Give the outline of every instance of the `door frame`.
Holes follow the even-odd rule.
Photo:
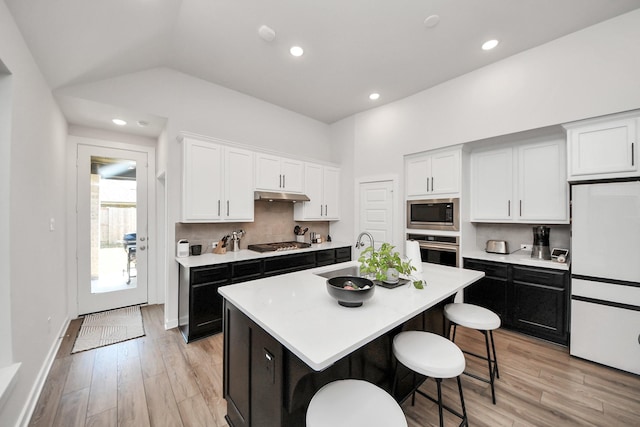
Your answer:
[[[353,241],[355,242],[361,230],[360,221],[360,190],[361,184],[371,183],[376,182],[391,181],[392,185],[392,213],[395,218],[405,218],[400,215],[404,212],[399,207],[399,202],[400,198],[399,189],[399,176],[396,174],[384,174],[380,175],[359,177],[355,178],[354,203],[354,228]],[[391,242],[401,254],[405,252],[403,243],[405,239],[401,238],[404,232],[404,223],[394,219],[393,230],[393,242]]]
[[[151,145],[144,145],[145,140],[139,144],[125,143],[111,140],[72,135],[68,135],[67,164],[67,240],[66,244],[67,250],[67,277],[68,281],[67,292],[68,311],[71,318],[77,317],[79,312],[78,305],[78,280],[77,273],[78,269],[77,248],[77,173],[76,162],[79,144],[100,147],[143,152],[147,154],[148,165],[147,169],[148,215],[147,222],[148,232],[147,277],[147,300],[149,305],[158,302],[158,283],[157,278],[158,252],[160,242],[157,241],[156,200],[156,147]]]

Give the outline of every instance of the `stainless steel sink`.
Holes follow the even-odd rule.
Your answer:
[[[350,266],[335,270],[329,271],[322,273],[317,273],[316,275],[326,278],[331,278],[341,276],[354,276],[359,277],[359,266]]]

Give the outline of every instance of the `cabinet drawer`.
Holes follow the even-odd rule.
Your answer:
[[[315,253],[311,252],[307,253],[292,255],[285,255],[268,258],[264,260],[264,272],[265,276],[271,276],[315,267],[316,259]]]
[[[471,259],[464,259],[464,268],[481,271],[485,272],[486,276],[489,276],[501,278],[508,278],[508,265],[506,264],[496,263],[490,262]]]
[[[329,265],[335,263],[336,256],[335,254],[335,250],[333,249],[329,249],[331,250],[325,250],[316,252],[316,260],[317,266],[324,266]]]
[[[224,265],[191,268],[191,283],[192,285],[228,280],[229,276],[229,264],[222,264]]]
[[[351,247],[345,247],[341,248],[337,248],[336,251],[336,258],[338,262],[350,261],[351,259]]]
[[[564,289],[565,288],[567,272],[559,271],[552,271],[544,269],[533,268],[517,266],[513,266],[513,279],[514,281],[530,283],[551,286]]]
[[[254,279],[259,278],[262,274],[262,260],[251,260],[251,261],[231,263],[231,277],[233,283],[237,283]]]
[[[571,326],[570,351],[572,355],[637,374],[640,374],[640,311],[582,301],[573,300],[571,310]]]

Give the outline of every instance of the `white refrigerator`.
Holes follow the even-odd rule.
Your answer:
[[[640,374],[640,181],[585,184],[572,185],[571,273],[572,271],[570,354],[633,373]]]

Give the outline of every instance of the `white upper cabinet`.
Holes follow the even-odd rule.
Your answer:
[[[254,215],[253,164],[254,153],[247,150],[236,148],[226,147],[224,151],[224,157],[225,161],[224,166],[225,198],[226,202],[224,219],[230,221],[254,221]]]
[[[471,157],[471,219],[475,222],[564,223],[569,223],[568,208],[568,185],[566,179],[566,169],[565,144],[563,139],[558,138],[546,141],[522,145],[511,146],[472,152]]]
[[[262,190],[280,192],[287,191],[285,192],[303,193],[303,175],[304,163],[300,161],[262,153],[256,153],[256,180],[255,189]]]
[[[427,197],[446,194],[451,195],[457,195],[460,191],[460,174],[461,150],[458,148],[430,152],[407,156],[405,159],[405,168],[406,198],[412,198]]]
[[[513,210],[513,148],[504,148],[494,150],[475,152],[471,154],[471,191],[472,221],[511,221]]]
[[[518,205],[515,213],[518,220],[528,222],[547,222],[568,223],[569,218],[568,211],[568,186],[566,176],[566,145],[562,138],[558,140],[522,146],[517,150],[518,158]]]
[[[639,176],[640,172],[638,165],[638,146],[640,113],[635,113],[583,121],[565,125],[567,132],[568,154],[568,180],[573,181],[619,178]]]
[[[340,217],[339,205],[340,183],[340,171],[338,168],[310,163],[305,163],[304,168],[304,181],[305,183],[304,192],[309,198],[310,202],[299,202],[294,205],[294,220],[298,221],[319,220],[338,220]]]
[[[182,222],[253,221],[254,215],[253,184],[253,152],[184,136],[183,141]]]

